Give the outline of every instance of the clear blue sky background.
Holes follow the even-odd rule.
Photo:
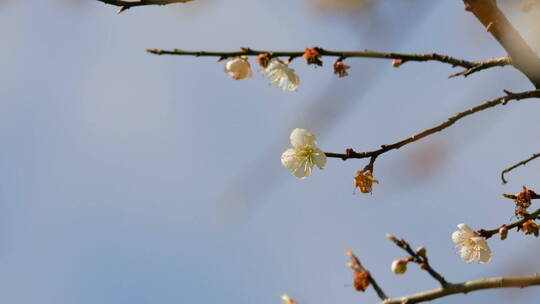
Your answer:
[[[338,153],[350,147],[362,152],[399,140],[440,122],[457,112],[502,94],[502,90],[520,91],[532,88],[524,77],[511,68],[497,68],[465,78],[446,79],[456,69],[437,63],[408,63],[395,70],[384,60],[350,59],[350,77],[338,79],[332,74],[330,57],[321,68],[307,67],[300,59],[291,64],[303,81],[298,91],[286,94],[269,85],[262,75],[236,82],[223,73],[223,64],[209,58],[155,56],[143,52],[147,48],[233,50],[243,45],[261,49],[299,50],[316,45],[331,49],[368,49],[414,53],[435,51],[474,60],[504,55],[503,51],[472,16],[463,10],[462,1],[377,1],[358,12],[320,13],[310,1],[196,1],[187,4],[132,9],[116,16],[116,8],[93,1],[28,1],[4,0],[0,2],[0,250],[0,302],[17,304],[106,303],[280,303],[279,294],[288,293],[301,304],[330,303],[373,303],[378,300],[372,289],[361,295],[351,288],[352,277],[343,248],[351,248],[371,271],[389,295],[396,296],[436,287],[437,283],[413,265],[404,277],[390,274],[390,262],[405,255],[384,237],[386,231],[405,238],[414,246],[426,245],[434,267],[451,281],[539,272],[538,240],[512,232],[507,241],[489,240],[494,257],[489,265],[465,264],[456,254],[449,236],[462,221],[476,228],[492,228],[512,220],[513,205],[499,194],[518,192],[523,184],[536,190],[540,163],[532,163],[509,174],[509,185],[500,186],[499,170],[540,150],[538,138],[540,104],[533,100],[512,103],[468,117],[446,131],[378,158],[375,175],[381,182],[371,195],[352,194],[354,171],[363,167],[366,162],[329,159],[326,169],[305,180],[296,180],[278,161],[293,127],[305,127],[317,135],[321,149]],[[519,291],[487,291],[444,299],[437,303],[529,303],[540,296],[538,289]],[[540,46],[527,22],[538,17],[538,10],[520,20],[520,12],[509,9],[508,14],[537,51]]]

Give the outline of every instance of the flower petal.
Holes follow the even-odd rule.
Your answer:
[[[316,148],[313,153],[313,161],[316,166],[320,169],[323,170],[326,164],[327,160],[327,158],[324,152],[317,148]]]
[[[296,148],[297,147],[313,147],[316,145],[315,136],[309,132],[305,129],[300,128],[296,128],[291,132],[290,139],[292,146]]]
[[[296,177],[300,179],[302,179],[311,175],[312,171],[312,166],[314,166],[307,163],[309,162],[302,162],[299,167],[295,170],[292,170],[291,173]]]
[[[301,161],[299,157],[298,157],[295,149],[291,148],[290,148],[286,150],[285,150],[281,156],[281,162],[283,166],[291,170],[296,170],[300,165]]]

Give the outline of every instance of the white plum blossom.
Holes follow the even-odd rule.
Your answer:
[[[272,58],[268,64],[266,68],[261,68],[260,70],[271,82],[279,88],[284,91],[294,91],[298,88],[300,81],[299,77],[294,73],[294,69],[289,68],[288,65],[277,58]]]
[[[242,57],[237,57],[229,59],[225,65],[224,69],[225,73],[228,73],[233,79],[237,80],[247,78],[252,78],[252,72],[251,67],[246,56],[240,56]]]
[[[465,224],[460,224],[456,226],[461,230],[452,233],[452,239],[456,246],[457,247],[461,247],[460,251],[460,255],[463,260],[468,263],[475,261],[484,264],[489,262],[492,258],[491,251],[487,243],[486,239],[473,230]]]
[[[281,157],[282,165],[291,170],[292,175],[298,178],[302,179],[311,175],[313,166],[315,165],[322,170],[326,164],[326,154],[317,147],[316,143],[315,136],[304,129],[296,128],[291,132],[290,139],[292,147],[284,151]]]

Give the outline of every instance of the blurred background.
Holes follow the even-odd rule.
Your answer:
[[[279,296],[286,292],[300,303],[374,303],[379,300],[371,288],[364,295],[355,291],[343,248],[351,248],[391,297],[437,287],[437,282],[413,265],[403,277],[390,273],[391,260],[406,256],[383,236],[388,232],[407,239],[413,247],[426,246],[433,266],[450,281],[457,282],[485,277],[539,272],[538,239],[511,231],[507,240],[490,239],[494,259],[487,265],[465,264],[456,253],[450,235],[462,221],[475,229],[496,227],[513,220],[513,202],[501,197],[501,193],[517,193],[523,184],[537,191],[540,160],[507,174],[509,184],[501,186],[499,171],[539,151],[539,103],[531,99],[491,109],[466,118],[440,133],[382,156],[376,161],[374,195],[353,194],[353,173],[366,165],[365,160],[328,160],[327,168],[299,181],[280,165],[280,155],[289,144],[289,133],[298,126],[314,132],[323,151],[341,152],[348,148],[364,151],[405,138],[438,123],[458,112],[502,94],[502,90],[521,91],[533,88],[526,78],[511,67],[495,68],[464,78],[446,79],[449,74],[460,71],[439,63],[407,63],[396,69],[386,60],[349,59],[350,76],[339,80],[332,72],[333,58],[323,58],[324,67],[316,68],[296,59],[291,65],[302,78],[297,92],[280,92],[258,73],[251,80],[233,81],[214,58],[155,56],[143,51],[148,48],[207,50],[236,50],[241,46],[277,50],[300,50],[314,46],[343,50],[372,50],[411,53],[438,52],[471,60],[503,56],[504,51],[472,15],[464,11],[462,1],[328,0],[265,1],[239,0],[198,0],[184,4],[135,8],[116,16],[117,7],[90,0],[0,0],[0,249],[0,301],[7,303],[281,303]],[[437,303],[529,303],[540,296],[540,289],[484,291],[440,299]],[[519,1],[499,1],[512,21],[535,50],[540,52],[540,8],[523,13]]]

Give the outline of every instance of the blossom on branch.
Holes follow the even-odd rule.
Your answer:
[[[465,224],[460,224],[456,226],[461,230],[452,233],[452,239],[456,246],[457,247],[461,247],[460,251],[460,255],[463,260],[468,263],[475,261],[482,264],[488,263],[492,259],[491,251],[489,247],[485,238],[480,236],[477,232],[473,231],[470,227]]]
[[[246,56],[242,56],[229,59],[225,65],[224,72],[229,74],[233,79],[237,80],[247,78],[252,78],[252,72],[250,64]]]
[[[290,141],[293,148],[290,148],[284,151],[281,157],[281,161],[283,166],[291,170],[292,175],[298,178],[302,179],[311,175],[314,164],[322,170],[326,164],[327,159],[325,153],[317,147],[315,136],[304,129],[297,128],[292,131],[290,137]]]
[[[279,88],[284,91],[294,91],[298,88],[300,81],[299,77],[294,73],[294,69],[289,68],[288,65],[277,58],[272,58],[268,64],[266,68],[261,68],[260,70],[271,82]]]
[[[288,294],[283,294],[282,296],[281,294],[282,304],[297,304],[297,302],[291,298],[290,297]]]

